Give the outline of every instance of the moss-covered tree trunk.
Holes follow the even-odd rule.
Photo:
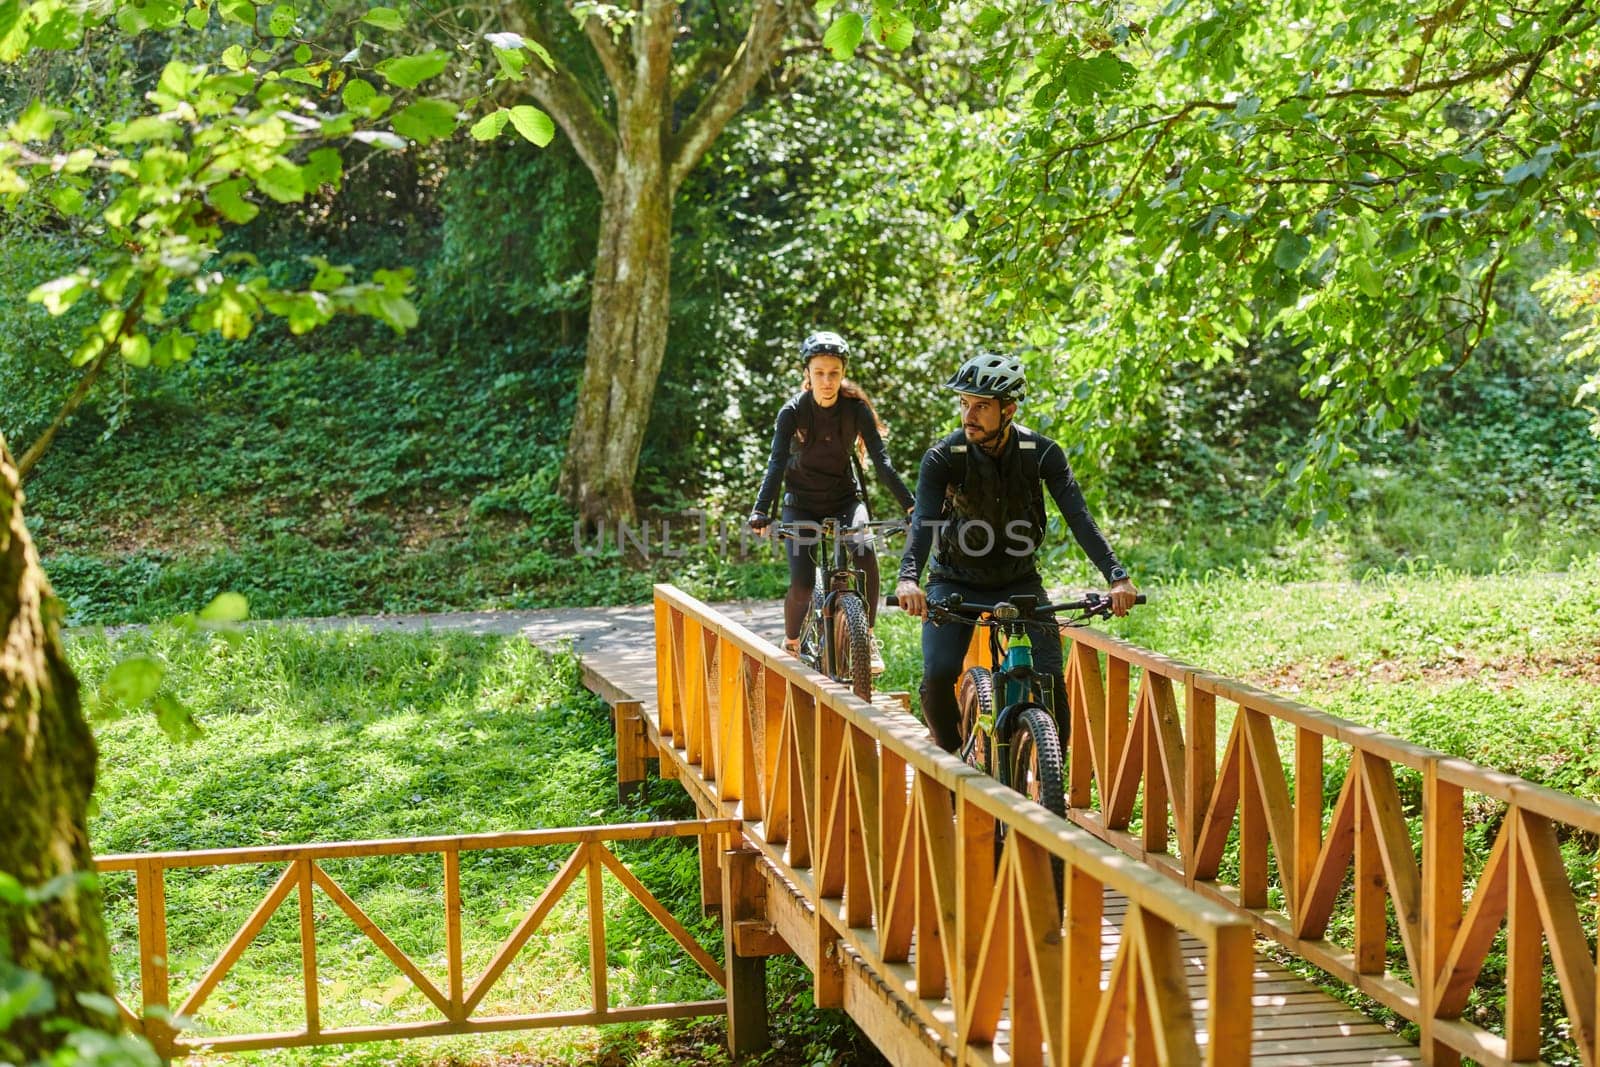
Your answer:
[[[68,665],[60,631],[60,612],[23,521],[23,497],[15,464],[0,438],[0,799],[0,868],[38,898],[25,904],[0,896],[0,950],[11,964],[42,976],[50,983],[55,1008],[17,1021],[0,1037],[0,1059],[34,1060],[60,1043],[63,1035],[46,1030],[46,1019],[68,1019],[89,1027],[116,1029],[119,1022],[79,1003],[78,993],[111,994],[112,986],[100,893],[85,878],[93,872],[85,817],[95,775],[96,747],[81,710],[77,682]]]
[[[588,524],[634,516],[633,482],[666,346],[670,309],[670,243],[672,204],[660,158],[642,160],[619,153],[616,172],[602,199],[599,242],[588,332],[585,370],[575,410],[564,471],[567,494]]]
[[[588,526],[634,516],[633,483],[666,346],[670,309],[670,245],[673,196],[754,90],[757,81],[779,61],[787,28],[806,6],[798,0],[756,0],[728,5],[736,21],[723,25],[721,10],[715,11],[719,32],[689,32],[679,0],[640,0],[614,9],[596,5],[579,17],[606,89],[597,93],[593,79],[552,60],[527,65],[533,93],[567,134],[603,194],[584,372],[560,486]],[[513,5],[504,10],[508,24],[539,43],[543,55],[559,54],[548,20],[568,14],[558,5],[545,5],[538,13]]]

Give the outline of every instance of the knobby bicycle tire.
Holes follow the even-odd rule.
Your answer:
[[[870,632],[865,605],[853,592],[838,595],[835,605],[834,632],[834,653],[835,679],[849,686],[860,699],[870,702],[872,698],[872,686]]]
[[[1057,815],[1065,815],[1063,779],[1063,756],[1057,728],[1050,714],[1042,707],[1031,705],[1022,709],[1011,737],[1009,777],[1012,786]]]
[[[966,763],[989,774],[994,773],[989,764],[989,749],[988,738],[979,725],[979,716],[989,717],[993,715],[994,708],[992,675],[986,668],[972,666],[964,672],[957,685],[957,703],[959,711],[958,729],[961,742],[958,754]]]

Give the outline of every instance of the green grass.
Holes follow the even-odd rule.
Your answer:
[[[149,715],[132,715],[97,727],[102,759],[91,836],[97,854],[441,835],[692,817],[692,805],[677,785],[652,781],[641,800],[617,803],[613,744],[604,706],[579,686],[574,659],[542,654],[518,639],[260,628],[235,643],[166,631],[74,639],[71,656],[87,688],[96,685],[116,659],[138,649],[165,660],[170,683],[195,712],[204,734],[189,745],[169,742]],[[239,1057],[284,1062],[352,1063],[472,1062],[513,1053],[529,1061],[700,1062],[718,1057],[708,1030],[661,1025],[544,1031],[494,1038],[425,1040]],[[166,878],[174,996],[184,997],[283,870],[274,865],[173,871]],[[396,943],[440,986],[445,973],[440,860],[430,856],[331,861],[324,866]],[[431,1007],[336,907],[318,893],[320,988],[325,1026],[413,1021],[436,1016]],[[297,909],[292,896],[209,999],[198,1020],[211,1033],[298,1029],[301,998]],[[571,851],[552,847],[463,853],[461,869],[467,968],[480,970]],[[605,879],[613,1004],[712,999],[718,990],[618,885]],[[485,1013],[585,1008],[589,1000],[584,886],[578,883],[491,993]],[[616,844],[612,848],[714,954],[720,956],[720,927],[700,917],[697,854],[691,841]],[[131,873],[106,879],[114,965],[125,1002],[137,1003],[136,926]],[[837,1013],[796,1010],[778,1023],[792,1048],[830,1049],[849,1040]],[[802,976],[791,974],[774,991],[793,1000]]]

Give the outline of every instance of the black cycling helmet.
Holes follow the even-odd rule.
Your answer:
[[[803,365],[808,364],[811,358],[817,355],[832,355],[847,363],[850,352],[848,344],[840,334],[829,331],[818,331],[806,337],[801,346],[800,352]]]
[[[996,398],[1003,402],[1019,402],[1024,398],[1026,388],[1025,373],[1021,363],[1016,357],[981,352],[963,363],[953,376],[945,383],[945,387],[959,393]]]

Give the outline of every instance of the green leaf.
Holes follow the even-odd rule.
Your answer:
[[[814,10],[817,16],[822,17],[827,15],[837,4],[839,0],[816,0],[814,6]]]
[[[256,175],[254,179],[257,188],[271,198],[281,203],[295,203],[303,199],[306,192],[306,186],[301,168],[283,159],[278,159],[265,171]]]
[[[207,26],[209,19],[209,8],[195,7],[189,9],[185,14],[185,21],[192,30],[203,31]]]
[[[187,362],[195,350],[196,340],[188,335],[174,330],[162,336],[152,350],[152,363],[158,368],[164,369],[176,363]]]
[[[235,592],[224,592],[215,597],[199,614],[198,618],[204,622],[230,624],[242,622],[249,617],[248,601],[243,595]]]
[[[549,115],[531,105],[521,105],[509,109],[510,121],[517,131],[527,140],[540,147],[546,147],[554,137],[555,127]]]
[[[512,80],[522,80],[528,59],[527,54],[521,50],[512,50],[501,48],[493,48],[494,53],[503,73]]]
[[[123,659],[112,668],[99,690],[100,713],[115,715],[143,705],[157,693],[165,673],[165,666],[160,660],[148,655],[139,654]]]
[[[180,743],[187,743],[200,737],[202,733],[191,710],[171,693],[163,692],[156,697],[155,704],[158,725],[171,740]]]
[[[256,6],[249,0],[218,0],[216,5],[224,20],[250,26],[254,26],[256,19]]]
[[[47,142],[53,134],[57,114],[47,107],[42,100],[34,100],[29,105],[10,127],[10,134],[13,139],[20,142]]]
[[[182,132],[178,123],[158,116],[143,116],[128,123],[120,130],[113,134],[111,139],[114,143],[121,144],[155,141],[169,141],[177,138]]]
[[[148,366],[151,360],[152,347],[147,336],[142,333],[123,336],[119,342],[119,352],[124,361],[135,368],[143,368]]]
[[[245,178],[235,178],[212,186],[206,193],[206,201],[233,224],[246,224],[259,214],[259,208],[242,197],[250,183]]]
[[[824,46],[828,48],[836,60],[844,61],[851,58],[862,40],[864,33],[864,22],[861,15],[855,12],[848,12],[834,21],[825,33],[823,40]]]
[[[1310,252],[1310,239],[1286,230],[1281,233],[1274,247],[1271,260],[1281,271],[1292,271],[1299,267]]]
[[[62,216],[74,217],[82,213],[85,203],[82,191],[72,185],[61,185],[52,189],[48,195],[51,203]]]
[[[268,19],[268,32],[271,36],[280,37],[286,37],[294,31],[295,21],[297,13],[294,7],[287,5],[281,5],[274,8]]]
[[[911,20],[899,11],[883,11],[874,15],[872,22],[874,37],[891,52],[901,52],[910,46],[914,39],[915,31]]]
[[[223,51],[221,58],[222,63],[231,70],[238,71],[244,70],[249,64],[248,54],[244,48],[238,45],[232,45]]]
[[[302,167],[302,175],[307,191],[314,190],[323,185],[330,185],[337,191],[340,187],[342,179],[342,160],[337,150],[329,146],[313,150],[309,155],[307,161]]]
[[[50,315],[59,316],[71,308],[89,289],[89,279],[85,271],[53,279],[30,290],[27,298],[29,302],[42,304]]]
[[[469,131],[473,138],[480,141],[486,141],[495,139],[501,134],[510,118],[508,110],[503,108],[485,115],[472,125]]]
[[[375,26],[381,29],[393,31],[405,29],[405,21],[402,15],[395,9],[387,7],[376,7],[371,9],[362,17],[361,22]]]
[[[425,98],[413,102],[393,117],[393,126],[396,132],[423,145],[451,135],[455,128],[456,106],[450,101]]]
[[[359,78],[355,78],[346,83],[341,92],[341,100],[345,107],[352,111],[364,112],[372,100],[378,96],[376,89],[368,82]]]
[[[302,42],[295,49],[293,53],[293,57],[296,63],[303,64],[309,63],[313,55],[311,47],[307,44]]]
[[[1359,289],[1368,297],[1374,299],[1381,299],[1385,294],[1385,288],[1382,276],[1372,265],[1369,261],[1363,258],[1357,258],[1353,264],[1353,273]]]
[[[448,64],[449,54],[442,50],[436,50],[416,55],[393,57],[379,63],[375,69],[392,85],[401,88],[413,88],[422,82],[440,74]]]
[[[26,48],[30,37],[29,29],[31,20],[27,17],[27,10],[20,0],[0,0],[0,62],[14,63]]]
[[[994,6],[987,6],[973,20],[971,24],[972,32],[976,35],[986,37],[991,36],[997,32],[1006,21],[1007,17],[1005,12]]]

